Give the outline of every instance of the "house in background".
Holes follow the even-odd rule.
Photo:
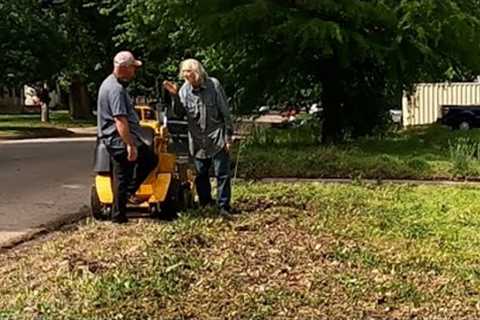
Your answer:
[[[11,113],[34,112],[40,112],[40,102],[37,96],[36,90],[32,86],[24,85],[22,89],[4,87],[0,88],[0,114]],[[49,92],[50,100],[49,107],[53,108],[61,104],[61,97],[57,92],[53,90]]]

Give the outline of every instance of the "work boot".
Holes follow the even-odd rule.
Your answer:
[[[232,215],[229,209],[227,208],[221,207],[218,212],[218,215],[225,218],[231,218]]]
[[[216,203],[213,199],[210,199],[206,200],[202,200],[204,201],[200,200],[199,202],[199,206],[202,208],[208,207],[212,207],[216,205]]]
[[[112,217],[112,222],[118,224],[123,224],[128,223],[129,219],[125,216],[121,216],[113,218]]]
[[[135,195],[131,195],[128,199],[128,203],[134,205],[139,205],[144,202],[144,200],[140,198]]]

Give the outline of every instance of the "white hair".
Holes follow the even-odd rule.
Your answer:
[[[192,70],[196,76],[197,79],[199,83],[204,83],[206,80],[208,76],[203,66],[198,60],[189,58],[185,60],[180,63],[179,74],[180,79],[181,79],[185,80],[183,75],[183,71],[187,68]]]

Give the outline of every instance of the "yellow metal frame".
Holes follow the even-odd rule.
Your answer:
[[[176,170],[176,155],[167,152],[169,140],[169,134],[168,129],[160,124],[159,119],[156,119],[156,114],[150,106],[142,105],[135,107],[140,119],[140,126],[150,128],[155,132],[154,143],[154,150],[158,157],[158,165],[150,174],[145,181],[140,187],[136,194],[137,197],[144,200],[149,203],[156,203],[165,201],[169,187]],[[111,181],[111,177],[107,175],[97,175],[95,178],[96,187],[100,202],[104,204],[113,204],[113,195]],[[187,170],[187,181],[193,187],[194,176],[193,171]]]
[[[96,189],[99,199],[101,203],[112,203],[113,201],[113,194],[112,189],[111,180],[110,176],[102,175],[97,175],[95,178]]]

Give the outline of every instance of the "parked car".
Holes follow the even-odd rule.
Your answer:
[[[467,130],[476,127],[480,127],[480,105],[441,105],[441,116],[440,123],[448,126],[454,129]]]

